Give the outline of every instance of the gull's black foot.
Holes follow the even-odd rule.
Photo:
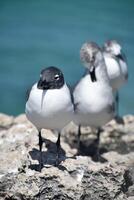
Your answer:
[[[41,134],[41,131],[39,131],[39,148],[40,152],[39,165],[39,171],[40,173],[43,167],[42,153],[42,148],[43,142]]]
[[[116,123],[124,125],[124,121],[122,117],[118,116],[114,116],[116,117],[114,118],[116,122]]]
[[[100,135],[103,130],[102,128],[98,128],[96,142],[95,140],[96,146],[96,151],[94,156],[93,157],[93,161],[98,162],[99,162],[103,163],[107,161],[106,159],[101,156],[101,152],[99,151],[101,151],[100,146]]]
[[[92,161],[99,162],[100,162],[101,158],[100,154],[95,154],[92,159],[94,160]]]
[[[96,152],[94,156],[94,159],[93,160],[97,162],[100,162],[100,135],[102,131],[102,129],[100,128],[98,128],[97,133],[97,137],[95,141],[96,145]]]
[[[40,152],[39,165],[39,171],[40,173],[43,167],[42,154],[42,152]]]
[[[56,156],[55,166],[58,166],[60,162],[60,148],[61,150],[60,141],[60,133],[58,133],[58,138],[56,144],[57,149]]]
[[[98,162],[104,163],[108,161],[107,160],[101,156],[102,155],[97,153],[93,156],[92,160],[93,158],[93,161]]]
[[[93,156],[93,160],[96,162],[100,162],[101,158],[100,151],[100,147],[98,137],[95,141],[96,145],[95,143],[95,154]]]
[[[81,135],[81,125],[79,125],[78,128],[78,134],[77,147],[77,154],[75,155],[80,155],[81,149],[81,143],[80,139]]]

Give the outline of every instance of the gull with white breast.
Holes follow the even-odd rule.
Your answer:
[[[58,132],[58,138],[56,143],[57,147],[57,155],[56,164],[59,157],[60,141],[60,133],[63,128],[71,121],[74,110],[72,101],[70,91],[64,79],[63,72],[62,74],[61,70],[56,67],[51,66],[51,67],[46,68],[41,71],[40,78],[38,82],[34,84],[30,92],[28,100],[26,104],[26,110],[25,108],[26,115],[29,121],[33,122],[32,123],[37,129],[39,133],[39,141],[40,159],[40,163],[39,168],[40,172],[42,168],[43,167],[42,158],[42,147],[43,143],[41,134],[41,130],[44,129],[49,129],[54,130]]]
[[[114,114],[114,99],[111,86],[110,85],[108,77],[104,60],[103,55],[101,50],[97,44],[93,42],[88,42],[83,44],[80,53],[81,60],[84,65],[87,69],[86,73],[80,80],[74,89],[73,93],[75,110],[74,118],[74,122],[79,126],[78,133],[78,140],[80,140],[81,130],[80,131],[81,126],[89,126],[98,130],[97,135],[98,147],[99,145],[100,133],[101,127],[111,120],[113,118]]]
[[[127,82],[128,78],[128,69],[126,57],[124,53],[122,52],[122,48],[120,44],[115,40],[110,40],[106,42],[105,43],[103,47],[103,54],[106,65],[108,75],[110,82],[110,84],[113,90],[114,94],[116,94],[117,110],[116,118],[118,122],[119,117],[118,108],[119,97],[118,90]]]

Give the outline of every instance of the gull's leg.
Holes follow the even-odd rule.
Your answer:
[[[43,167],[42,154],[42,148],[43,142],[41,134],[41,130],[39,130],[39,149],[40,153],[39,166],[39,171],[41,172],[42,167]]]
[[[117,90],[116,94],[116,98],[115,96],[116,102],[116,115],[119,116],[119,94]]]
[[[78,128],[78,140],[77,141],[78,153],[80,153],[80,143],[81,131],[81,125],[79,125]]]
[[[117,90],[115,98],[116,104],[116,113],[115,118],[116,122],[120,124],[124,124],[123,118],[119,116],[119,93]]]
[[[100,135],[102,130],[100,129],[102,128],[98,128],[97,130],[97,134],[96,145],[97,145],[96,150],[96,161],[100,161]]]
[[[61,135],[59,131],[58,136],[58,138],[56,144],[57,150],[56,155],[57,153],[56,158],[56,167],[59,163],[59,159],[60,153],[61,144],[60,146],[60,137]]]

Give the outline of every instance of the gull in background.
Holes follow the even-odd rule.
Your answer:
[[[64,78],[63,74],[59,68],[55,67],[51,66],[51,67],[46,68],[41,71],[40,78],[38,82],[34,84],[30,92],[28,100],[26,104],[26,110],[25,108],[26,115],[29,121],[31,121],[36,128],[37,128],[39,135],[39,145],[40,155],[39,170],[40,172],[43,166],[42,159],[42,147],[43,143],[41,134],[41,130],[43,129],[47,129],[56,130],[58,133],[58,138],[56,143],[57,149],[57,153],[56,164],[59,157],[60,143],[60,133],[63,128],[71,121],[73,114],[74,111],[70,91],[64,80]]]
[[[110,80],[110,84],[112,88],[114,93],[116,96],[116,118],[117,122],[122,122],[122,120],[119,116],[118,106],[119,102],[119,96],[118,91],[121,87],[122,86],[127,82],[128,78],[128,72],[127,61],[125,55],[122,51],[122,48],[120,44],[115,40],[110,40],[106,42],[105,43],[103,49],[103,54],[106,65],[108,76]]]
[[[92,42],[88,42],[83,44],[81,49],[80,52],[80,57],[82,62],[87,69],[86,74],[83,76],[75,87],[73,92],[74,104],[75,113],[74,114],[74,121],[78,126],[78,147],[79,149],[81,130],[81,126],[90,126],[91,128],[95,128],[98,130],[97,133],[97,143],[98,141],[97,156],[99,160],[99,143],[100,137],[101,127],[111,120],[114,116],[115,109],[114,106],[114,99],[112,89],[110,85],[104,60],[103,55],[101,50],[96,43]]]

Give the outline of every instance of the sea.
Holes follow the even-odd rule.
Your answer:
[[[129,113],[134,114],[134,1],[132,0],[80,0],[0,0],[0,112],[1,112],[11,115],[17,115],[25,112],[26,92],[34,82],[38,81],[40,72],[42,68],[50,66],[55,66],[60,68],[64,74],[66,82],[72,85],[76,83],[80,78],[83,75],[84,69],[80,61],[79,51],[83,43],[87,41],[92,41],[97,42],[101,47],[108,39],[116,39],[122,46],[127,58],[129,73],[128,83],[119,90],[120,100],[119,109],[120,115],[129,114]]]

